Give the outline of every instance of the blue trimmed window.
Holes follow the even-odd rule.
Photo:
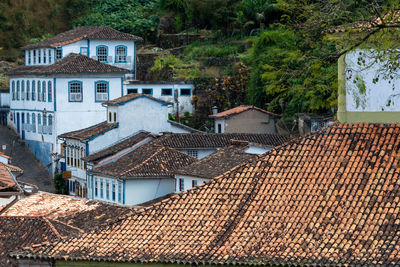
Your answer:
[[[15,100],[16,98],[15,83],[15,81],[12,81],[11,86],[12,90],[11,95],[12,93],[12,100]]]
[[[72,81],[68,83],[69,93],[69,102],[82,102],[83,97],[83,93],[82,82],[80,81]]]
[[[36,60],[37,62],[36,57],[37,59],[36,54],[36,50],[33,50],[33,64],[36,64]]]
[[[44,49],[43,52],[43,63],[46,64],[47,56],[46,54],[47,50],[48,49]]]
[[[50,81],[48,81],[48,102],[52,102],[52,89],[53,91],[52,86],[52,82]]]
[[[109,97],[109,83],[106,81],[98,81],[96,82],[95,83],[95,100],[96,102],[100,102],[107,101]]]
[[[118,202],[121,203],[122,203],[122,185],[119,181],[118,183]]]
[[[37,99],[38,101],[42,101],[41,96],[42,98],[41,87],[41,82],[39,81],[37,81]]]
[[[100,179],[100,198],[103,198],[104,194],[103,191],[104,193],[103,189],[104,191],[103,184],[103,179]]]
[[[21,82],[21,100],[24,100],[25,98],[25,82],[23,79]]]
[[[30,100],[30,93],[31,95],[30,88],[30,81],[28,81],[30,80],[26,81],[26,100]]]
[[[31,96],[32,101],[36,100],[36,87],[35,89],[36,82],[34,81],[32,81],[32,98]]]
[[[180,91],[180,95],[183,96],[191,96],[191,89],[189,88],[181,88]]]
[[[41,51],[39,48],[38,53],[38,64],[41,64]]]
[[[51,64],[52,62],[52,50],[49,49],[48,52],[48,63]]]
[[[149,95],[153,95],[153,89],[151,88],[143,88],[142,91],[143,94]]]
[[[30,122],[30,113],[27,113],[26,116],[26,123],[28,126],[26,130],[29,132],[30,130],[30,126],[29,128]]]
[[[53,116],[50,114],[48,117],[48,127],[49,125],[48,130],[48,134],[50,134],[51,136],[53,129]]]
[[[122,45],[118,45],[120,46],[116,46],[115,55],[116,53],[115,62],[118,63],[126,63],[127,61],[127,47]]]
[[[20,98],[20,82],[18,79],[17,83],[16,98],[16,100],[19,100]]]
[[[35,134],[36,130],[36,117],[35,113],[32,113],[32,132],[34,132]]]
[[[31,51],[30,50],[26,50],[26,51],[28,58],[28,65],[31,65]]]
[[[98,180],[99,179],[95,178],[95,183],[94,181],[95,187],[95,191],[94,194],[95,192],[95,197],[98,197]]]
[[[46,102],[46,81],[42,81],[42,101],[45,102]]]
[[[99,46],[97,46],[96,49],[96,54],[98,61],[103,62],[108,62],[108,47],[103,45]]]
[[[172,96],[172,88],[162,88],[161,93],[162,96]]]
[[[127,94],[137,94],[138,93],[138,89],[136,88],[130,88],[128,89],[127,90]]]
[[[62,49],[61,47],[57,47],[55,50],[55,59],[56,61],[62,58]]]
[[[41,118],[41,114],[39,113],[37,118],[38,124],[38,133],[42,133]]]

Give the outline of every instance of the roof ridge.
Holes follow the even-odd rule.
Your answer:
[[[64,237],[57,231],[57,230],[51,222],[44,216],[42,216],[42,218],[49,226],[55,234],[57,237],[62,238]]]
[[[76,230],[82,233],[84,232],[84,230],[78,227],[68,224],[57,219],[54,219],[48,218],[49,221],[54,221],[58,223],[63,224],[63,225]]]

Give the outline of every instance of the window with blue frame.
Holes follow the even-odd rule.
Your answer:
[[[21,100],[24,100],[25,98],[25,82],[23,79],[21,82]]]
[[[28,58],[28,65],[32,64],[31,63],[31,51],[29,50],[26,51]]]
[[[17,91],[16,96],[16,100],[19,100],[20,98],[20,82],[18,79],[17,84],[17,88],[16,93]]]
[[[98,61],[103,62],[107,62],[108,56],[108,47],[106,46],[97,46],[96,49],[96,53]]]
[[[95,178],[95,183],[94,181],[95,187],[95,188],[94,192],[95,190],[94,194],[95,192],[95,197],[99,196],[98,195],[98,180],[99,179]]]
[[[42,98],[41,87],[41,82],[39,81],[37,81],[37,99],[38,101],[42,101],[41,96]]]
[[[39,113],[37,118],[38,124],[38,133],[42,133],[41,120],[41,114]]]
[[[161,93],[162,96],[172,96],[172,88],[162,88]]]
[[[48,63],[51,64],[52,62],[52,51],[50,50],[48,50]]]
[[[26,83],[26,88],[27,86],[26,91],[26,100],[30,100],[30,93],[31,95],[30,88],[30,82],[29,79]]]
[[[53,127],[53,116],[50,114],[48,117],[48,127],[49,125],[48,130],[48,134],[50,134],[51,136],[53,129],[52,129]]]
[[[116,199],[116,194],[115,189],[116,191],[116,186],[114,182],[112,182],[112,201],[115,201]]]
[[[81,96],[83,95],[82,88],[82,82],[78,81],[73,81],[69,82],[69,102],[82,102],[83,97]]]
[[[39,48],[38,53],[38,64],[41,64],[41,51]]]
[[[26,116],[27,120],[26,118],[26,124],[29,126],[30,124],[30,113],[27,113]],[[27,130],[29,133],[30,129],[28,126]]]
[[[109,182],[107,179],[106,184],[106,199],[109,200],[109,194],[110,196],[109,191]]]
[[[118,63],[126,63],[127,61],[127,47],[125,46],[117,46],[116,49],[116,55],[115,62]]]
[[[33,102],[36,98],[36,90],[35,85],[36,87],[36,82],[34,81],[32,81],[32,97],[31,98]]]
[[[36,116],[33,112],[32,115],[32,132],[34,132],[35,134],[36,130]]]
[[[190,96],[191,94],[191,89],[189,88],[181,88],[180,91],[180,95],[183,96]]]
[[[12,81],[11,85],[12,91],[11,95],[12,93],[12,100],[15,100],[16,98],[15,85],[15,81]]]
[[[104,192],[103,189],[103,179],[100,179],[100,198],[103,198],[104,194],[102,193]]]
[[[48,81],[48,102],[52,102],[52,90],[53,92],[52,86],[52,82],[50,81]]]
[[[121,203],[122,203],[122,185],[119,181],[118,183],[118,202]]]
[[[143,94],[149,95],[153,95],[153,89],[149,88],[143,88],[142,91]]]
[[[95,100],[96,102],[100,102],[107,101],[108,99],[108,97],[109,83],[105,81],[97,81],[99,82],[95,82]]]
[[[46,49],[44,49],[43,54],[43,63],[46,64],[46,60],[47,58],[46,51],[47,53]]]
[[[33,50],[33,64],[36,64],[36,50]]]
[[[46,92],[46,82],[44,81],[42,81],[42,101],[45,102],[46,102],[46,95],[47,97]]]

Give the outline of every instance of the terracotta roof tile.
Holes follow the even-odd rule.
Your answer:
[[[231,140],[238,140],[247,141],[252,143],[256,143],[269,146],[277,146],[282,144],[289,139],[281,135],[275,134],[258,134],[236,133],[211,134],[201,133],[178,133],[174,134],[167,134],[162,136],[153,142],[174,148],[178,149],[191,148],[218,148],[227,146],[231,144]]]
[[[2,192],[6,191],[7,192],[20,192],[19,186],[18,185],[16,181],[13,177],[10,171],[6,166],[5,164],[1,163],[0,166],[0,191]]]
[[[118,126],[118,123],[109,123],[105,121],[98,124],[82,129],[75,131],[64,133],[58,136],[60,138],[67,138],[79,140],[87,140],[104,133]]]
[[[216,177],[228,171],[241,163],[258,157],[257,155],[251,154],[246,153],[245,150],[250,147],[248,143],[242,143],[240,144],[233,145],[220,149],[220,150],[189,165],[181,168],[174,172],[177,174],[195,177],[209,178],[208,179]]]
[[[117,262],[210,264],[307,265],[400,265],[400,229],[399,225],[400,207],[399,195],[400,181],[399,172],[400,124],[342,124],[336,123],[325,129],[291,141],[271,151],[261,158],[238,166],[216,179],[139,211],[103,229],[86,234],[78,238],[60,241],[55,244],[32,248],[16,253],[21,257],[32,257],[39,255],[43,258],[70,260],[110,261]]]
[[[198,159],[168,147],[150,144],[145,144],[126,154],[112,162],[95,168],[88,172],[103,174],[121,178],[148,177],[172,177],[175,170],[179,168],[195,162]]]
[[[130,40],[140,41],[144,40],[140,37],[118,31],[109,27],[105,26],[82,26],[59,34],[54,37],[34,44],[30,44],[23,47],[21,49],[49,48],[63,45],[75,42],[84,39],[93,39]]]
[[[69,55],[61,59],[50,65],[46,66],[21,66],[14,69],[8,72],[7,74],[12,76],[14,75],[33,74],[37,75],[46,74],[62,74],[85,73],[125,73],[129,70],[110,65],[90,58],[84,55],[71,53]]]
[[[261,112],[267,114],[279,117],[281,117],[282,116],[272,112],[270,112],[265,110],[254,106],[248,106],[242,105],[225,111],[214,114],[209,116],[211,118],[223,118],[228,117],[242,113],[246,111],[252,110],[256,110]]]

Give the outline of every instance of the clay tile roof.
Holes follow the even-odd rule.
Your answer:
[[[53,259],[153,263],[284,265],[320,266],[335,265],[372,266],[400,265],[400,171],[399,165],[400,135],[400,124],[343,124],[335,123],[324,129],[291,141],[259,158],[236,167],[226,174],[199,186],[139,211],[103,229],[87,234],[75,239],[63,240],[51,245],[31,248],[17,254],[21,257],[40,257]]]
[[[92,173],[97,173],[122,178],[149,177],[172,177],[176,169],[182,167],[197,161],[197,159],[182,152],[180,152],[171,148],[157,145],[150,143],[141,146],[129,153],[112,162],[95,168],[90,171]]]
[[[9,171],[14,172],[23,172],[23,171],[20,167],[9,164],[1,163],[0,161],[0,164],[5,166]]]
[[[218,148],[227,146],[231,144],[231,140],[239,140],[251,142],[274,147],[282,144],[289,139],[281,135],[275,134],[258,134],[236,133],[211,134],[199,133],[176,133],[172,134],[167,134],[162,136],[153,142],[159,144],[178,149],[191,148]]]
[[[144,142],[148,142],[152,140],[157,137],[157,135],[144,131],[143,131],[124,139],[121,141],[105,149],[82,158],[83,160],[88,162],[95,163],[95,164],[103,159],[113,155],[124,150],[132,147],[136,145],[140,144]]]
[[[79,230],[54,220],[50,220],[43,217],[8,216],[0,217],[0,266],[17,266],[15,261],[8,257],[9,253],[27,246],[30,246],[47,242],[53,242],[67,236],[72,236],[78,234]]]
[[[122,40],[131,40],[140,41],[144,40],[140,37],[136,36],[126,33],[121,32],[106,26],[82,26],[59,34],[54,37],[34,44],[30,44],[23,47],[21,49],[49,48],[60,46],[76,42],[83,39],[99,39]]]
[[[0,192],[19,192],[21,191],[16,181],[13,177],[10,171],[6,166],[6,164],[1,163],[0,166]]]
[[[99,226],[107,224],[116,220],[119,216],[123,216],[131,212],[132,208],[89,200],[75,198],[71,196],[53,194],[41,191],[30,196],[24,198],[18,201],[5,211],[0,214],[0,219],[3,216],[26,216],[43,217],[78,229],[87,230],[98,228]]]
[[[58,136],[60,138],[67,138],[79,140],[87,140],[93,138],[106,132],[118,126],[118,123],[109,123],[105,121],[98,124],[82,129],[75,131],[64,133]]]
[[[242,113],[246,111],[253,110],[259,111],[263,113],[279,117],[281,116],[277,114],[272,112],[270,112],[265,110],[254,106],[248,106],[242,105],[237,107],[218,113],[208,116],[211,118],[223,118],[233,116]]]
[[[244,151],[249,148],[249,144],[245,142],[241,144],[228,146],[221,149],[216,152],[193,163],[187,166],[180,168],[174,173],[177,174],[194,177],[208,178],[208,179],[216,177],[228,171],[239,164],[252,159],[256,159],[258,156],[253,154],[249,154]]]
[[[102,104],[112,106],[118,105],[122,105],[133,100],[141,98],[147,98],[161,103],[165,105],[167,105],[172,104],[172,103],[156,98],[149,95],[143,94],[128,94],[112,100],[106,101]]]
[[[125,73],[129,70],[110,65],[88,57],[80,54],[70,53],[69,55],[61,59],[50,65],[44,66],[21,66],[14,69],[6,73],[11,76],[15,75],[32,74],[38,75],[41,74],[62,74],[85,73]]]

